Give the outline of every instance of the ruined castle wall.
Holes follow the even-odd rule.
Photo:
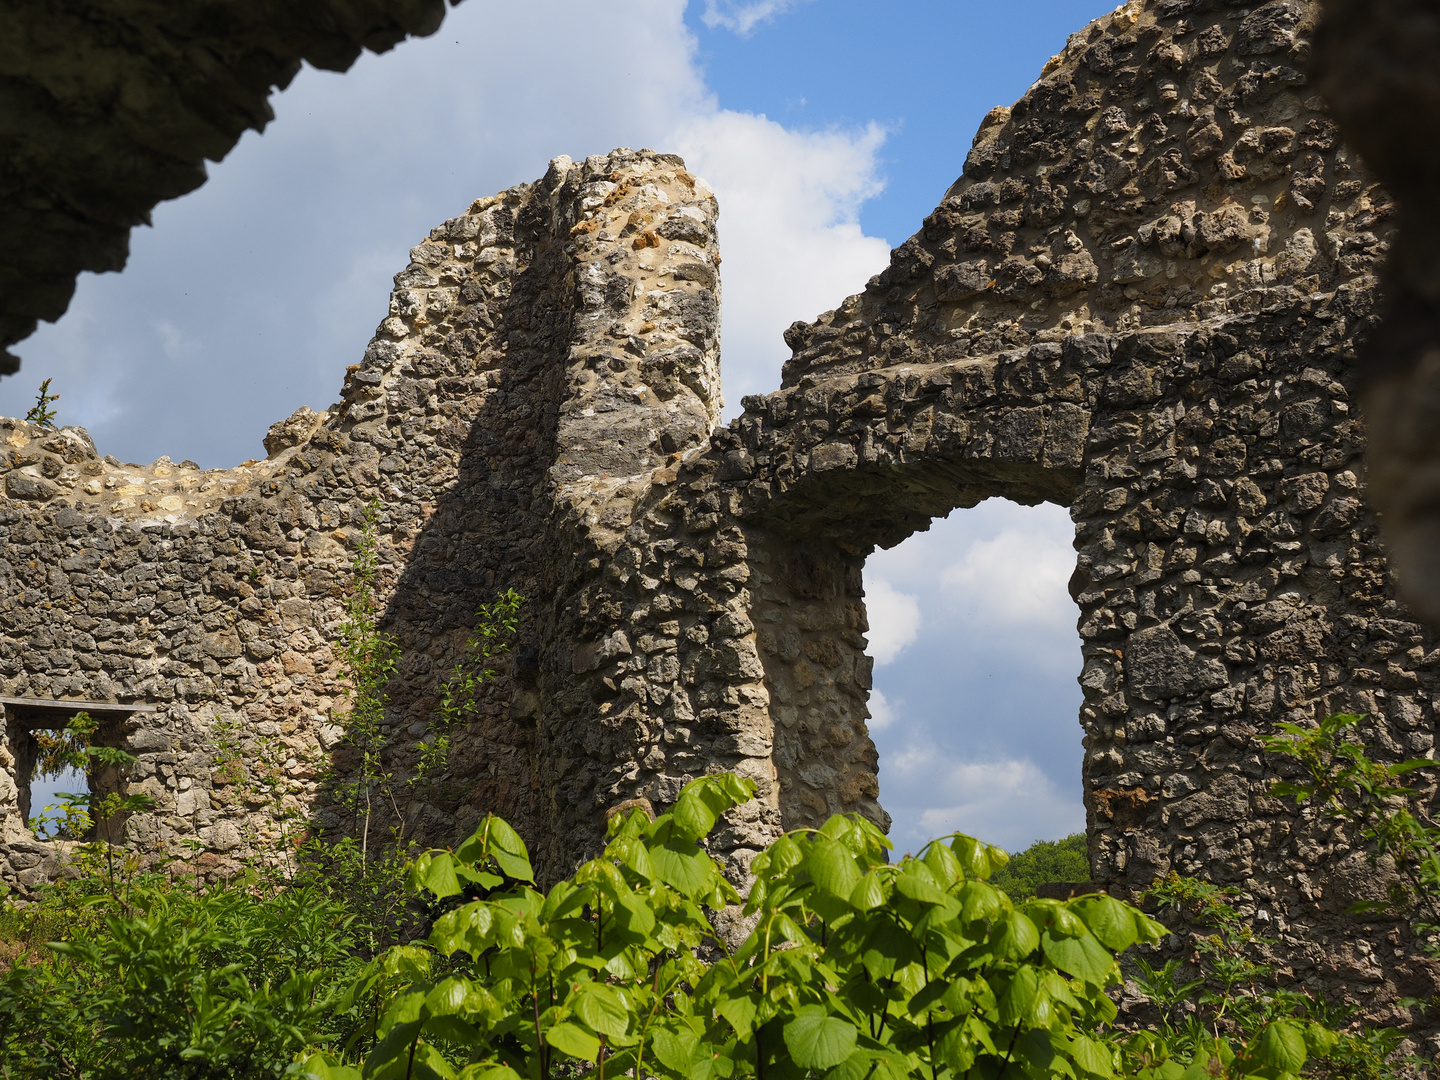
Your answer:
[[[1364,444],[1351,363],[1373,320],[1374,272],[1387,250],[1395,207],[1341,142],[1303,75],[1316,8],[1290,0],[1254,7],[1168,0],[1131,4],[1075,36],[1023,100],[986,118],[962,178],[862,294],[786,335],[794,351],[779,393],[751,400],[734,429],[772,488],[754,515],[796,523],[796,535],[843,535],[849,550],[828,560],[837,575],[871,545],[890,546],[934,516],[989,494],[1068,505],[1076,522],[1077,571],[1072,581],[1083,651],[1084,782],[1093,876],[1113,891],[1132,894],[1169,869],[1232,885],[1279,940],[1278,959],[1302,983],[1362,1002],[1374,1017],[1407,1026],[1413,1019],[1399,997],[1434,993],[1436,967],[1414,953],[1401,925],[1347,915],[1353,901],[1379,898],[1386,883],[1332,826],[1268,794],[1285,767],[1260,747],[1281,722],[1309,723],[1334,710],[1367,713],[1366,743],[1383,760],[1434,755],[1440,641],[1397,600],[1365,491]],[[809,769],[826,748],[809,741]]]
[[[620,152],[578,166],[560,158],[541,182],[480,201],[419,243],[362,362],[347,373],[341,403],[318,415],[305,408],[270,430],[267,460],[211,472],[161,461],[145,468],[100,458],[84,433],[7,421],[0,652],[3,696],[148,703],[158,710],[130,717],[123,744],[138,756],[131,787],[158,800],[158,810],[129,820],[128,838],[146,853],[175,855],[197,840],[210,864],[275,845],[285,812],[330,829],[350,829],[321,786],[353,775],[356,754],[344,737],[339,633],[366,506],[380,504],[382,626],[401,650],[386,726],[400,806],[386,806],[374,828],[403,824],[408,836],[439,841],[463,832],[483,813],[501,809],[547,850],[574,851],[554,830],[591,833],[621,774],[633,774],[659,733],[606,714],[618,678],[604,663],[654,647],[613,611],[591,611],[573,599],[579,583],[600,577],[626,524],[633,476],[702,441],[719,415],[714,197],[672,157]],[[478,607],[509,587],[526,596],[521,632],[501,678],[455,743],[452,771],[421,791],[403,784]],[[19,811],[21,776],[0,786],[8,879],[27,887],[54,871],[55,853],[29,837]],[[598,621],[619,637],[590,651],[568,647]],[[25,756],[19,745],[7,751],[11,767]]]
[[[1361,1005],[1372,1019],[1412,1026],[1403,998],[1433,996],[1440,984],[1401,924],[1346,914],[1386,883],[1331,825],[1269,794],[1286,767],[1262,751],[1265,736],[1338,710],[1366,712],[1369,748],[1384,760],[1433,754],[1440,690],[1440,642],[1396,598],[1369,504],[1351,358],[1371,326],[1377,261],[1387,252],[1392,204],[1343,146],[1302,73],[1316,10],[1300,0],[1241,7],[1204,0],[1134,2],[1076,35],[1021,101],[986,118],[959,181],[862,294],[791,330],[782,386],[719,429],[715,200],[677,159],[642,151],[556,164],[542,181],[477,203],[415,248],[378,333],[333,410],[300,413],[271,430],[268,460],[225,472],[127,467],[96,457],[83,435],[9,425],[0,696],[97,698],[159,705],[130,719],[137,783],[162,806],[129,822],[131,840],[152,853],[194,835],[213,861],[273,844],[277,818],[260,778],[318,827],[350,829],[320,785],[325,766],[342,779],[354,765],[338,716],[338,627],[364,505],[380,501],[385,625],[402,650],[389,713],[390,764],[403,781],[476,606],[511,586],[528,596],[516,650],[453,748],[451,774],[380,815],[423,841],[453,842],[485,811],[514,819],[552,876],[597,847],[606,806],[639,796],[663,807],[691,776],[726,768],[756,780],[758,799],[729,818],[715,846],[736,873],[777,832],[852,810],[884,823],[867,720],[863,561],[950,511],[991,497],[1068,506],[1075,522],[1085,796],[1094,880],[1129,896],[1169,869],[1236,886],[1296,981]],[[57,854],[27,840],[11,808],[0,874],[27,884],[54,872]],[[217,767],[235,742],[247,781]]]
[[[6,123],[0,142],[7,168],[0,180],[0,375],[14,373],[20,361],[6,347],[32,334],[39,319],[54,321],[66,311],[80,271],[119,271],[127,262],[130,229],[149,222],[153,206],[195,189],[206,180],[205,161],[223,159],[246,130],[262,130],[274,115],[268,100],[271,90],[286,88],[305,62],[324,70],[345,71],[365,49],[382,53],[412,35],[426,36],[441,26],[446,0],[251,0],[242,4],[217,4],[201,0],[95,0],[79,5],[40,0],[11,0],[0,9],[0,104]]]

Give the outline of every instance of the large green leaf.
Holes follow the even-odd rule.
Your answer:
[[[658,877],[663,881],[687,897],[694,897],[707,890],[715,871],[712,861],[706,852],[683,840],[677,840],[650,848],[650,855]]]
[[[1076,1076],[1069,1061],[1058,1055],[1048,1033],[1041,1026],[1020,1035],[1014,1042],[1013,1053],[1015,1059],[1027,1065],[1026,1076],[1044,1076],[1049,1080]]]
[[[687,1077],[692,1076],[697,1070],[697,1066],[700,1055],[700,1039],[694,1032],[682,1028],[677,1030],[661,1029],[656,1032],[651,1043],[656,1058],[664,1065]]]
[[[914,1076],[920,1075],[916,1070],[918,1062],[911,1056],[889,1047],[882,1049],[860,1046],[846,1060],[825,1074],[825,1080],[910,1080]]]
[[[1149,921],[1144,915],[1113,897],[1103,894],[1095,894],[1073,900],[1066,906],[1078,916],[1101,942],[1115,953],[1119,953],[1141,940],[1158,940],[1150,934]]]
[[[856,1047],[857,1033],[853,1025],[830,1015],[821,1005],[807,1005],[799,1008],[793,1018],[783,1026],[783,1035],[786,1046],[796,1064],[805,1069],[829,1069],[839,1065],[849,1057]]]
[[[534,875],[526,847],[518,833],[504,820],[493,815],[488,817],[482,827],[486,834],[488,853],[507,876],[520,881],[534,882]]]
[[[1285,1020],[1277,1020],[1266,1027],[1252,1046],[1250,1056],[1259,1063],[1288,1073],[1299,1074],[1307,1058],[1307,1049],[1303,1029],[1296,1023]]]
[[[1062,937],[1047,931],[1042,935],[1042,947],[1045,956],[1054,966],[1074,976],[1096,985],[1105,985],[1115,967],[1115,962],[1112,955],[1095,936],[1087,932],[1077,937]]]
[[[713,827],[718,817],[717,813],[709,806],[698,791],[687,789],[678,797],[670,815],[678,831],[687,838],[698,839],[707,835]]]
[[[964,1076],[974,1063],[979,1049],[971,1038],[964,1022],[951,1022],[936,1043],[934,1053],[938,1060],[944,1062],[955,1076]]]
[[[858,911],[869,911],[883,906],[888,898],[884,881],[877,871],[871,870],[857,882],[849,897],[849,904]]]
[[[574,1058],[592,1061],[597,1061],[601,1044],[596,1037],[578,1025],[563,1022],[554,1025],[545,1031],[544,1038],[547,1043]]]
[[[656,875],[646,845],[634,836],[626,836],[612,842],[607,849],[608,855],[619,860],[621,864],[629,868],[648,881]]]
[[[861,880],[862,875],[851,852],[841,843],[823,836],[817,836],[812,843],[805,859],[805,867],[817,887],[836,897],[847,899]]]
[[[1114,1074],[1114,1055],[1104,1044],[1083,1034],[1077,1033],[1070,1036],[1070,1054],[1073,1061],[1079,1069],[1090,1076],[1110,1079]]]
[[[581,984],[575,994],[571,1007],[574,1013],[596,1033],[619,1037],[624,1037],[629,1029],[630,1009],[624,997],[612,987],[599,983],[590,982]]]
[[[1014,960],[1022,960],[1029,956],[1040,943],[1040,934],[1034,923],[1023,913],[1014,910],[1003,913],[995,922],[992,928],[990,942],[999,956]]]
[[[992,919],[1004,908],[1006,901],[1001,891],[985,882],[978,880],[968,880],[957,894],[961,904],[961,916],[967,922]]]
[[[431,1016],[450,1016],[460,1014],[466,1011],[470,993],[469,980],[453,976],[443,980],[425,996],[425,1011]]]
[[[910,861],[895,879],[895,889],[902,895],[922,903],[931,904],[945,904],[947,895],[937,887],[924,864]]]
[[[952,848],[940,842],[933,842],[926,847],[922,860],[931,870],[940,886],[947,889],[964,878],[964,873],[959,859]]]
[[[784,875],[804,861],[805,853],[794,837],[786,835],[779,838],[761,857],[765,859],[769,872],[777,876]]]
[[[616,893],[614,916],[617,925],[627,933],[643,938],[654,928],[656,921],[654,913],[644,899],[632,893]]]
[[[436,1048],[427,1043],[421,1042],[415,1047],[415,1052],[407,1063],[406,1074],[409,1080],[457,1080],[457,1074],[454,1068]]]
[[[877,980],[892,975],[897,969],[918,961],[921,955],[920,950],[908,931],[890,918],[881,916],[866,936],[861,954],[861,962],[872,978]]]
[[[1048,929],[1054,936],[1071,938],[1079,937],[1087,932],[1086,924],[1073,912],[1063,905],[1057,907],[1051,911]]]
[[[409,881],[411,889],[417,892],[427,889],[441,899],[456,895],[462,890],[455,868],[454,857],[447,851],[433,851],[422,854],[411,867]]]
[[[721,814],[751,798],[754,784],[727,773],[699,778],[687,784],[678,797],[669,815],[678,831],[692,840],[697,840],[709,834]]]
[[[715,1006],[715,1011],[730,1023],[742,1039],[746,1038],[754,1031],[758,1008],[757,1002],[747,993],[737,987],[732,994],[721,999]]]
[[[364,1061],[363,1071],[365,1076],[383,1080],[403,1074],[405,1062],[408,1058],[411,1045],[419,1038],[423,1024],[421,1020],[416,1019],[381,1025],[385,1033]],[[409,996],[422,1000],[420,994]]]

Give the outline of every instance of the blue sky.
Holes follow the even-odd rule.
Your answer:
[[[1117,5],[1093,0],[1006,0],[1002,3],[956,0],[802,0],[796,3],[692,4],[686,19],[699,41],[698,60],[709,84],[725,108],[760,113],[787,126],[806,128],[883,126],[887,136],[877,155],[885,190],[860,205],[859,221],[866,234],[886,238],[894,247],[913,233],[957,175],[981,118],[993,106],[1012,104],[1038,77],[1044,62],[1063,47],[1066,37]],[[704,15],[731,17],[770,9],[776,13],[741,35],[723,23],[708,27]]]
[[[787,352],[779,334],[794,318],[810,319],[862,288],[956,178],[981,117],[1021,95],[1068,36],[1115,5],[1077,0],[606,0],[465,0],[434,37],[361,59],[345,77],[306,69],[274,103],[278,118],[263,135],[249,133],[198,192],[156,209],[154,228],[136,230],[126,273],[83,277],[69,315],[19,346],[22,374],[0,381],[0,415],[24,415],[42,378],[54,377],[60,421],[88,427],[102,452],[144,463],[163,455],[217,468],[261,455],[265,428],[303,404],[326,407],[383,315],[391,278],[424,232],[481,196],[539,176],[557,153],[577,158],[624,145],[679,151],[720,196],[724,302],[722,365],[730,417],[744,394],[773,390]],[[1080,828],[1076,613],[1063,587],[1074,561],[1065,511],[992,502],[955,515],[866,565],[877,667],[874,734],[881,753],[881,788],[902,851],[935,832],[961,827],[1013,848]]]

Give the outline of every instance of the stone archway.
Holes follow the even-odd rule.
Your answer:
[[[758,580],[754,617],[774,723],[774,755],[784,827],[821,824],[831,813],[857,809],[888,824],[878,801],[875,751],[863,724],[872,668],[865,647],[861,575],[865,560],[876,547],[890,547],[953,510],[997,496],[1026,505],[1049,501],[1069,508],[1080,492],[1082,449],[1087,420],[1084,410],[1065,401],[1041,405],[1009,389],[1022,371],[1061,351],[1057,348],[944,365],[905,366],[888,373],[830,380],[766,399],[770,429],[756,428],[758,444],[782,445],[790,460],[803,463],[804,473],[753,517],[751,550]],[[843,443],[827,437],[838,417],[851,428]],[[731,451],[726,460],[737,468],[749,452]]]

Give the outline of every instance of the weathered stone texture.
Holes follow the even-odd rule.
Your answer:
[[[384,504],[387,622],[404,655],[389,719],[402,776],[476,605],[512,585],[530,598],[516,653],[455,749],[452,776],[400,810],[415,836],[450,841],[486,810],[514,818],[554,875],[597,845],[606,806],[639,797],[662,809],[690,776],[726,768],[756,779],[761,798],[727,823],[718,845],[737,873],[777,830],[856,810],[884,823],[867,720],[863,560],[944,514],[994,496],[1069,506],[1075,521],[1085,791],[1094,879],[1129,895],[1170,869],[1234,886],[1271,935],[1287,975],[1433,1040],[1400,1001],[1440,990],[1401,925],[1346,914],[1377,880],[1333,826],[1268,793],[1286,767],[1261,749],[1277,726],[1343,710],[1369,713],[1365,739],[1383,760],[1434,754],[1440,642],[1396,597],[1367,493],[1352,360],[1372,326],[1376,266],[1389,244],[1393,205],[1342,143],[1303,75],[1315,8],[1295,0],[1243,7],[1197,0],[1133,3],[1076,35],[1022,101],[987,118],[958,183],[861,295],[791,331],[782,387],[718,429],[716,204],[677,159],[642,151],[555,165],[542,181],[478,203],[415,248],[378,333],[333,410],[298,414],[270,430],[267,461],[222,474],[98,460],[83,435],[10,425],[0,674],[5,694],[156,701],[165,709],[129,736],[141,759],[136,779],[163,807],[131,821],[131,839],[151,848],[195,833],[214,856],[264,846],[273,815],[209,765],[233,722],[251,775],[268,771],[322,826],[344,828],[315,786],[315,761],[327,752],[343,775],[349,753],[336,727],[336,628],[361,511],[371,497]],[[25,840],[12,814],[7,877],[17,880],[53,855]]]
[[[191,191],[206,180],[204,160],[221,161],[247,129],[262,130],[274,115],[267,100],[272,90],[285,88],[304,63],[344,72],[365,48],[383,53],[410,34],[427,36],[440,26],[446,0],[122,0],[11,0],[0,8],[0,247],[0,375],[17,370],[19,360],[5,349],[32,333],[39,319],[54,321],[66,310],[80,271],[117,271],[126,264],[130,229],[147,222],[155,204]]]
[[[335,719],[343,710],[337,634],[365,504],[382,501],[385,627],[403,650],[389,720],[399,770],[428,723],[477,607],[510,586],[530,598],[514,661],[453,751],[454,772],[402,810],[409,833],[442,840],[499,806],[560,862],[584,845],[600,812],[650,733],[603,702],[646,651],[662,671],[678,646],[621,627],[589,653],[568,647],[617,614],[574,603],[575,583],[599,578],[624,535],[635,476],[702,442],[719,417],[715,200],[677,158],[625,151],[576,165],[559,158],[542,182],[479,201],[417,245],[363,361],[347,373],[342,401],[321,415],[304,408],[269,431],[267,460],[208,472],[162,460],[146,468],[100,458],[81,430],[50,431],[7,420],[0,674],[10,696],[158,702],[126,740],[139,757],[132,787],[159,800],[159,810],[129,822],[129,838],[143,850],[176,852],[191,837],[221,855],[261,847],[276,837],[275,807],[259,788],[270,781],[287,805],[325,804],[317,785],[322,755],[329,753],[342,777],[353,761]],[[227,739],[238,741],[247,783],[217,767]],[[16,793],[0,806],[10,838],[23,836]],[[348,826],[323,809],[320,825]]]

